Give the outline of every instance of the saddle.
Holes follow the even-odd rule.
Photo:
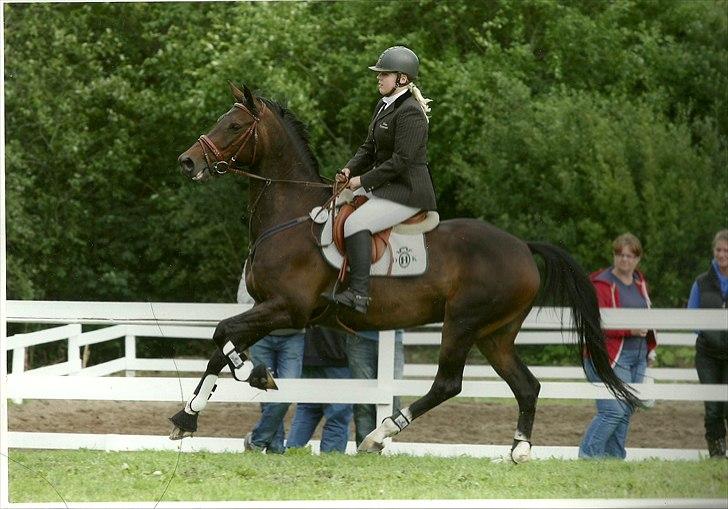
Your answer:
[[[340,207],[333,224],[333,241],[339,253],[344,257],[346,257],[344,235],[344,224],[348,217],[358,208],[368,201],[368,197],[359,195],[354,197],[352,201],[344,204]],[[380,260],[390,247],[389,239],[394,227],[372,234],[372,265]],[[428,211],[422,210],[400,224],[410,225],[420,223],[427,219]]]

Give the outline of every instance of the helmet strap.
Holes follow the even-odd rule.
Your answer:
[[[400,87],[405,86],[405,84],[400,83],[400,80],[403,74],[403,73],[399,72],[396,74],[396,78],[394,86],[394,87],[384,96],[389,97],[395,93]]]

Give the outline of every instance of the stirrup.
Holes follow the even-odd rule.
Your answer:
[[[372,300],[366,295],[360,294],[349,288],[347,289],[336,295],[334,299],[336,303],[350,308],[362,314],[366,314],[368,306]]]

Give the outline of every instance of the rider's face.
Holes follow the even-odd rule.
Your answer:
[[[382,95],[388,95],[393,91],[396,86],[396,73],[388,72],[381,72],[377,74],[378,86],[379,93]]]

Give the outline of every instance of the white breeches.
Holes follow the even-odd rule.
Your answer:
[[[398,224],[419,212],[420,209],[404,205],[385,199],[377,197],[371,193],[367,192],[362,188],[358,188],[353,194],[366,196],[369,200],[352,213],[347,219],[344,226],[344,236],[348,237],[358,232],[368,230],[372,233],[376,233]]]

